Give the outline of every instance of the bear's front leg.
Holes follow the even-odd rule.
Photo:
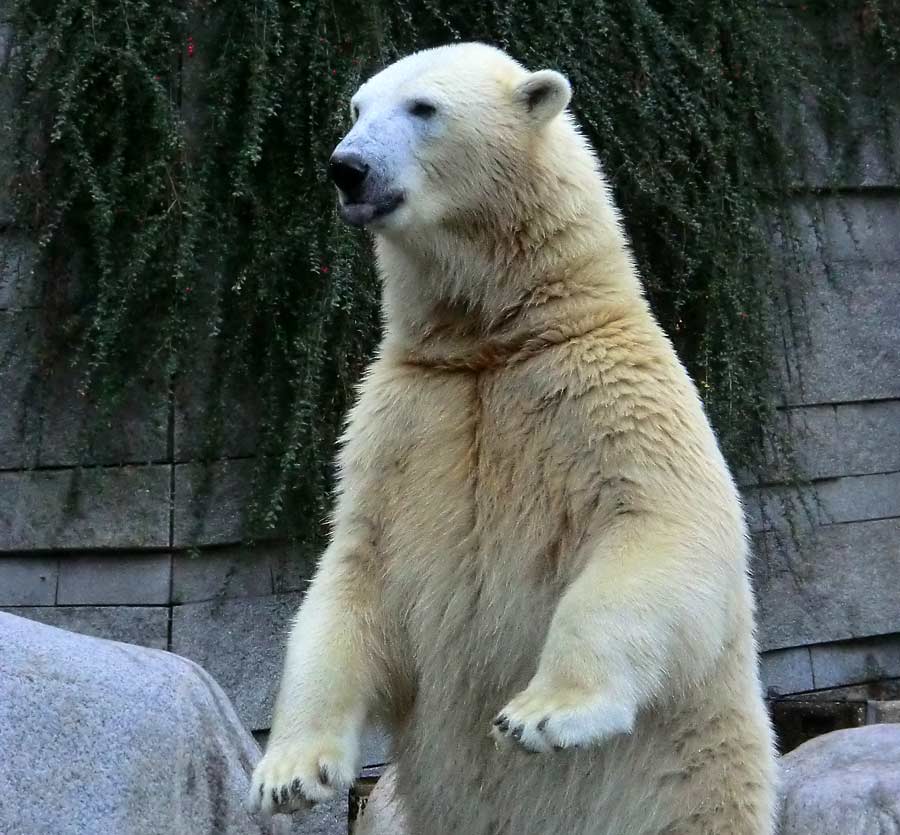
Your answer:
[[[723,560],[721,549],[656,520],[643,517],[640,522],[624,523],[593,544],[586,567],[564,593],[554,614],[536,671],[528,686],[499,711],[489,731],[499,745],[517,744],[529,751],[540,752],[598,744],[616,734],[631,732],[638,710],[669,688],[679,688],[697,680],[709,670],[721,650],[727,632],[728,595],[723,590],[736,587],[729,575],[741,570],[739,559]]]
[[[317,574],[298,613],[289,641],[284,671],[274,712],[272,729],[266,753],[254,772],[249,799],[251,809],[268,813],[300,810],[349,787],[357,774],[361,738],[369,708],[368,698],[375,687],[373,611],[375,590],[370,578],[355,570],[353,559],[346,554],[338,556],[334,545],[326,551]]]

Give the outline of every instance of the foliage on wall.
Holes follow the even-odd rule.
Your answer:
[[[66,299],[55,327],[66,346],[76,345],[86,393],[112,404],[146,370],[176,381],[200,351],[216,394],[208,420],[210,457],[237,398],[256,391],[260,418],[254,514],[262,529],[283,523],[297,536],[317,536],[328,504],[331,462],[342,416],[378,331],[378,292],[366,240],[338,222],[323,166],[346,125],[348,98],[362,77],[411,50],[460,38],[496,42],[532,68],[557,67],[569,75],[575,89],[574,110],[602,159],[622,207],[653,306],[697,382],[732,463],[745,467],[757,460],[771,415],[771,340],[766,302],[782,264],[772,257],[772,235],[780,235],[790,259],[803,255],[791,230],[786,198],[801,163],[795,156],[803,96],[815,95],[831,127],[839,125],[853,89],[834,87],[813,47],[819,27],[839,17],[853,34],[838,50],[847,62],[862,60],[850,43],[878,53],[885,91],[897,78],[900,11],[869,1],[781,6],[737,0],[557,0],[548,4],[529,0],[400,0],[396,2],[296,0],[15,0],[11,17],[16,46],[8,72],[22,100],[14,130],[18,152],[15,186],[18,222],[39,238],[55,299]]]

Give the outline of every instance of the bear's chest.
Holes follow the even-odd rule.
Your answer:
[[[519,578],[525,564],[543,552],[545,563],[534,567],[540,576],[555,570],[558,550],[549,553],[577,516],[587,450],[573,437],[572,426],[560,426],[554,406],[528,390],[527,382],[513,372],[479,373],[395,369],[372,378],[353,416],[353,430],[342,463],[351,480],[363,483],[360,493],[370,505],[365,514],[372,517],[384,558],[403,572],[410,561],[424,568],[429,553],[439,551],[442,563],[480,554],[496,563],[514,561]]]
[[[489,374],[395,370],[373,377],[354,417],[353,444],[347,447],[348,464],[365,479],[383,571],[385,605],[402,620],[422,682],[431,680],[453,655],[465,653],[474,676],[481,671],[497,685],[522,678],[535,657],[562,589],[576,569],[578,544],[587,522],[581,494],[576,488],[584,451],[558,423],[554,407],[530,389],[527,381],[509,372]]]

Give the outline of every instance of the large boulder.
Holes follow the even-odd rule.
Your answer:
[[[208,674],[192,662],[170,653],[79,635],[0,612],[0,832],[39,835],[257,835],[288,832],[288,819],[270,824],[252,819],[244,808],[251,772],[260,754],[257,745],[241,725],[226,696]]]
[[[779,835],[900,835],[900,724],[880,724],[836,731],[810,740],[782,757],[782,791]]]

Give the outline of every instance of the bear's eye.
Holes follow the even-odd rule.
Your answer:
[[[358,104],[352,104],[352,118],[354,122],[358,120],[360,114],[360,110]]]
[[[437,107],[428,101],[418,100],[411,103],[409,107],[409,111],[412,115],[424,119],[432,118],[437,112]]]

